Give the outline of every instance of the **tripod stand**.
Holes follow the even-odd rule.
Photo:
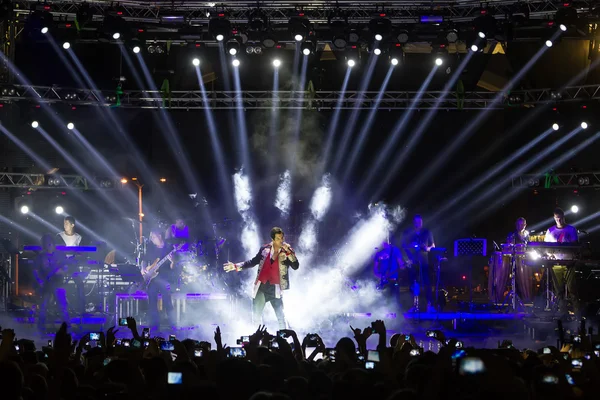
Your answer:
[[[517,305],[518,305],[521,311],[525,311],[524,306],[516,291],[516,271],[517,273],[516,260],[517,255],[516,250],[516,246],[512,245],[511,262],[511,290],[506,296],[502,304],[502,308],[506,302],[506,301],[509,296],[511,297],[511,301],[509,311],[518,312]]]

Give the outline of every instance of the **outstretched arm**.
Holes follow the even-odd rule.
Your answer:
[[[244,262],[236,263],[228,262],[224,264],[224,270],[227,272],[235,271],[239,272],[245,269],[251,268],[259,264],[261,260],[262,256],[262,252],[263,248],[261,248],[255,257],[250,260]]]

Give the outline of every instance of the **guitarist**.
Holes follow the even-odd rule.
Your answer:
[[[162,296],[163,307],[166,312],[170,326],[174,326],[173,307],[171,295],[171,285],[175,284],[177,280],[177,275],[174,269],[174,264],[172,260],[172,247],[167,245],[160,229],[152,229],[149,238],[151,242],[148,247],[142,265],[142,273],[143,275],[156,263],[168,257],[168,261],[159,268],[159,275],[151,280],[147,288],[147,292],[149,304],[149,321],[152,329],[158,329],[160,326],[160,317],[158,309],[158,298],[159,292]]]
[[[35,259],[34,268],[34,276],[39,285],[42,299],[39,310],[38,327],[40,331],[44,333],[49,302],[54,298],[62,313],[63,321],[69,323],[69,318],[66,291],[63,285],[64,276],[67,270],[66,264],[67,260],[63,254],[56,251],[53,235],[47,234],[41,238],[42,245],[42,249]]]

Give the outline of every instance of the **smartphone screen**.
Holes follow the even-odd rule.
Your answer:
[[[230,347],[229,352],[229,357],[238,358],[242,358],[246,357],[246,352],[244,348],[240,347]]]
[[[183,383],[182,380],[182,373],[180,372],[170,372],[169,371],[167,381],[168,379],[168,384],[172,384],[179,385]]]
[[[127,323],[127,318],[120,318],[119,321],[119,326],[125,326],[129,325]]]
[[[368,353],[367,359],[368,361],[379,362],[380,360],[378,351],[369,350]]]
[[[174,335],[170,335],[169,337],[169,341],[173,341],[176,340],[176,336]]]
[[[142,338],[147,339],[151,338],[150,337],[150,331],[148,327],[144,328],[143,329],[142,334]]]
[[[310,356],[316,349],[316,347],[306,347],[306,357],[310,357]],[[320,353],[317,353],[313,359],[315,361],[324,359],[323,358],[323,353],[319,352]]]
[[[371,361],[367,361],[366,363],[365,361],[365,369],[374,369],[375,366],[375,362]]]
[[[463,358],[461,362],[459,368],[459,373],[462,375],[477,374],[485,372],[485,367],[483,362],[480,358],[472,357],[466,357],[468,358]]]
[[[159,346],[160,348],[160,350],[167,351],[174,351],[174,344],[170,341],[162,341]]]

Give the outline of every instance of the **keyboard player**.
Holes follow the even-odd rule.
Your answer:
[[[575,313],[579,310],[579,307],[575,284],[575,279],[576,273],[575,268],[568,268],[563,265],[552,265],[552,276],[553,284],[556,296],[559,302],[559,312],[563,314],[567,314],[567,301],[570,297]],[[554,209],[554,218],[556,225],[549,228],[546,233],[544,241],[555,243],[576,244],[578,241],[578,233],[574,226],[566,224],[565,213],[561,208]]]

